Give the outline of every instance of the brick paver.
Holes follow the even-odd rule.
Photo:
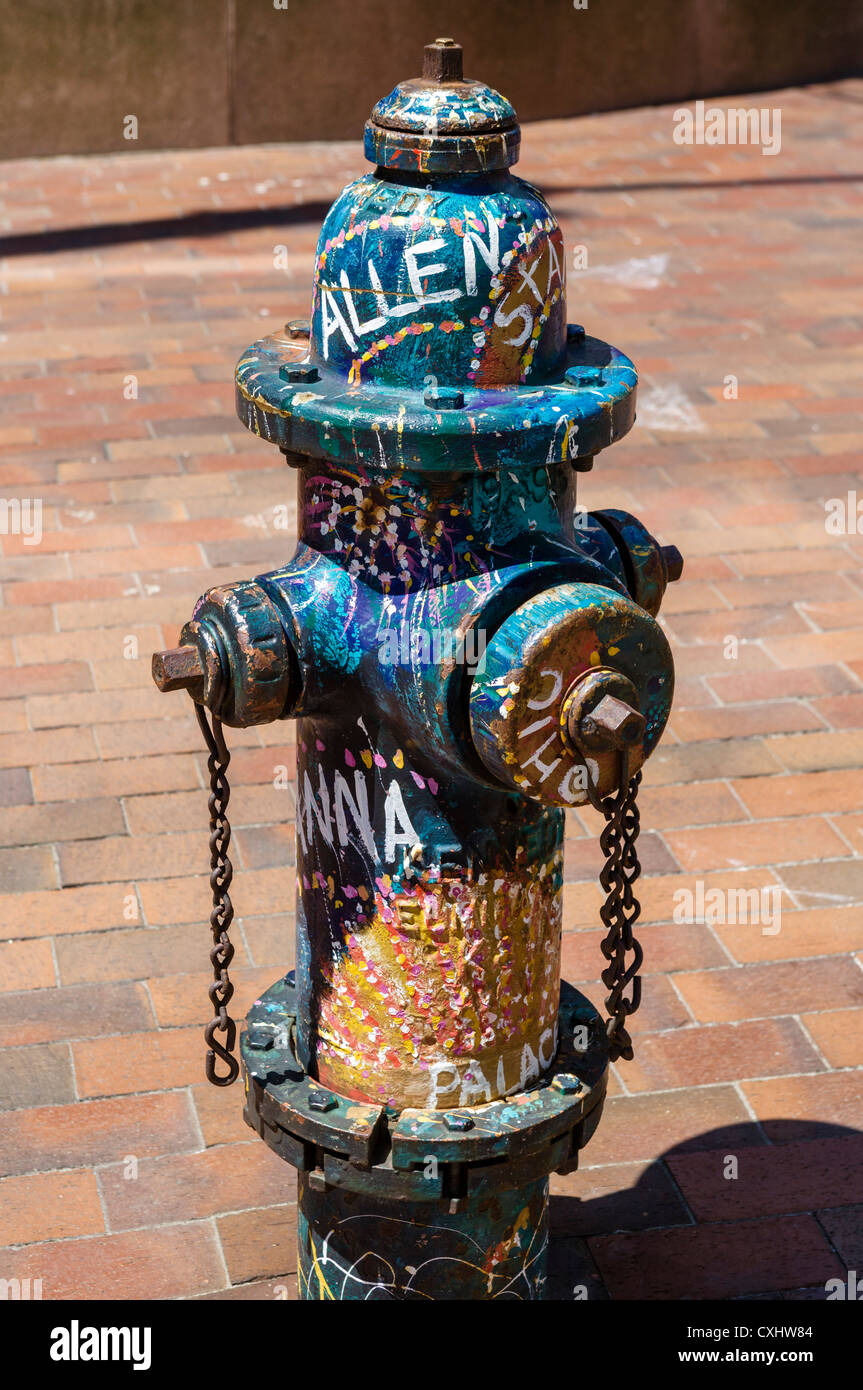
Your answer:
[[[849,82],[732,101],[782,108],[783,151],[674,145],[670,109],[616,113],[526,128],[520,172],[545,188],[569,245],[587,247],[588,269],[570,271],[569,317],[632,354],[641,371],[638,427],[584,478],[584,503],[628,508],[686,553],[685,581],[669,590],[663,620],[674,647],[679,689],[670,728],[644,779],[644,996],[635,1063],[615,1068],[606,1115],[576,1174],[554,1180],[552,1269],[555,1295],[625,1298],[825,1297],[824,1281],[860,1265],[863,1236],[860,1132],[863,1128],[863,530],[828,531],[826,502],[863,491],[860,475],[863,84]],[[174,642],[198,592],[277,565],[291,547],[273,508],[293,505],[292,480],[276,451],[250,436],[233,417],[232,366],[243,347],[271,326],[307,311],[314,245],[323,208],[363,165],[359,146],[347,143],[8,163],[0,230],[14,238],[0,284],[0,496],[43,499],[43,540],[0,535],[0,1031],[0,1277],[42,1278],[45,1297],[293,1297],[295,1206],[291,1175],[242,1124],[240,1094],[203,1085],[201,1027],[206,1015],[206,802],[199,732],[183,696],[161,697],[149,683],[149,652]],[[238,1014],[293,958],[293,727],[232,731]],[[569,818],[564,974],[601,1001],[595,815]],[[92,239],[100,224],[151,220],[119,242]],[[733,893],[763,908],[759,921],[729,915]],[[698,893],[724,911],[684,920]],[[275,246],[288,247],[288,273],[273,268]],[[261,209],[247,227],[218,218]]]

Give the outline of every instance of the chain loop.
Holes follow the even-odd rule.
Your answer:
[[[632,931],[642,909],[632,887],[642,872],[636,846],[640,823],[636,797],[642,775],[640,771],[630,778],[628,750],[621,753],[620,779],[617,793],[602,799],[588,777],[587,792],[592,805],[605,816],[606,823],[600,836],[600,845],[606,860],[600,875],[600,883],[607,896],[599,914],[607,932],[600,948],[609,964],[600,976],[609,993],[605,1003],[609,1016],[607,1023],[610,1060],[633,1060],[633,1044],[624,1021],[639,1008],[641,1000],[641,981],[638,974],[643,960],[643,950]],[[627,997],[624,992],[630,984],[632,993]],[[627,953],[633,954],[627,964]]]
[[[210,882],[213,906],[209,921],[214,940],[210,955],[214,978],[208,992],[215,1014],[204,1030],[208,1048],[205,1065],[207,1079],[214,1085],[227,1086],[237,1079],[240,1069],[234,1053],[236,1039],[236,1023],[227,1012],[234,990],[228,971],[235,952],[228,933],[234,914],[229,891],[234,871],[228,853],[231,837],[231,828],[226,814],[230,795],[227,773],[230,755],[225,742],[221,721],[213,714],[211,727],[205,708],[196,702],[195,710],[208,750],[210,837]],[[220,1076],[216,1070],[217,1056],[229,1069]],[[226,1034],[224,1043],[215,1038],[217,1031]]]

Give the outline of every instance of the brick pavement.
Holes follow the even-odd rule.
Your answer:
[[[782,110],[783,152],[673,144],[670,109],[623,112],[526,128],[520,172],[544,187],[572,245],[587,247],[587,270],[570,273],[570,317],[630,352],[641,370],[639,425],[585,477],[584,503],[629,508],[686,553],[686,575],[664,604],[680,682],[674,716],[642,791],[646,986],[635,1063],[618,1067],[604,1119],[577,1174],[554,1180],[552,1268],[557,1297],[583,1285],[594,1298],[825,1297],[824,1280],[863,1266],[863,579],[860,534],[829,534],[824,503],[860,489],[863,84],[849,82],[746,99]],[[223,150],[7,163],[1,229],[18,240],[2,271],[0,358],[2,497],[43,498],[43,541],[0,535],[0,904],[0,1073],[0,1277],[42,1278],[45,1297],[266,1298],[293,1288],[294,1178],[241,1123],[239,1094],[203,1084],[200,1029],[206,1014],[206,802],[199,734],[183,696],[159,697],[149,682],[149,652],[172,642],[201,590],[273,567],[287,552],[273,509],[294,503],[278,454],[246,433],[233,418],[232,364],[270,322],[305,313],[321,206],[363,165],[358,144]],[[274,786],[275,768],[294,769],[291,723],[234,733],[238,1013],[292,961],[292,791]],[[569,817],[564,973],[599,1002],[595,816]],[[781,892],[781,931],[753,923],[675,921],[675,908],[699,885],[715,904],[736,888]],[[100,224],[150,220],[123,242],[88,244]],[[288,247],[288,271],[273,269],[275,246]],[[83,228],[71,250],[56,233]],[[253,208],[252,226],[225,219]]]

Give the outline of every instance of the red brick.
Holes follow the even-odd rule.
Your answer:
[[[826,906],[832,903],[837,906],[863,902],[863,858],[849,859],[798,865],[788,865],[777,870],[784,884],[803,908]]]
[[[785,700],[790,698],[837,693],[856,688],[856,681],[837,665],[832,666],[810,667],[799,670],[790,669],[725,675],[712,675],[707,678],[709,686],[723,703],[731,705],[760,700]]]
[[[814,1218],[808,1214],[763,1220],[596,1237],[588,1245],[614,1300],[724,1298],[795,1288],[837,1277],[844,1278],[844,1269]]]
[[[626,1084],[631,1091],[649,1091],[806,1071],[823,1071],[823,1065],[796,1022],[789,1017],[682,1029],[669,1033],[649,1034],[640,1038],[635,1060],[625,1065]]]
[[[0,845],[33,845],[40,842],[51,842],[61,838],[80,840],[94,838],[124,832],[125,826],[122,809],[119,800],[103,799],[82,799],[67,803],[16,807],[11,810],[0,811]]]
[[[672,716],[669,727],[678,738],[685,742],[715,739],[743,739],[755,735],[785,733],[823,728],[826,721],[812,711],[794,701],[776,701],[769,704],[760,704],[692,710],[678,709]]]
[[[69,661],[52,664],[37,664],[19,667],[4,667],[0,673],[4,697],[33,694],[48,691],[55,693],[59,691],[80,691],[92,689],[92,679],[89,666],[82,662]]]
[[[818,1212],[819,1222],[839,1255],[850,1269],[859,1270],[863,1262],[863,1204],[852,1204]]]
[[[123,658],[124,651],[129,650],[127,639],[132,636],[137,640],[139,654],[137,661],[144,661],[144,668],[140,668],[142,685],[145,678],[150,653],[161,645],[161,634],[158,627],[132,624],[124,628],[107,626],[101,631],[87,630],[86,653],[89,660],[103,660],[113,658]],[[38,665],[73,662],[81,656],[82,638],[78,632],[52,632],[23,634],[16,638],[16,649],[19,661],[25,665]],[[129,555],[128,551],[120,552],[114,551],[88,555],[81,560],[88,570],[102,561],[120,555]],[[129,658],[129,664],[134,667],[138,662]]]
[[[28,729],[28,723],[26,700],[0,700],[0,733],[6,734],[10,733],[25,734]]]
[[[200,788],[194,757],[190,755],[173,755],[161,757],[139,757],[71,766],[62,764],[55,766],[45,765],[33,769],[34,792],[39,801],[79,800],[78,798],[113,796],[132,796],[189,787]]]
[[[105,1227],[95,1176],[90,1172],[71,1171],[59,1173],[44,1173],[0,1179],[0,1246],[25,1245],[33,1242],[59,1240],[76,1236],[102,1234]]]
[[[217,1225],[227,1266],[232,1283],[295,1273],[297,1264],[297,1209],[295,1203],[223,1215],[217,1219]]]
[[[706,903],[711,893],[719,892],[729,903],[731,894],[751,893],[753,889],[759,893],[776,885],[778,881],[773,870],[767,867],[702,874],[698,880],[691,875],[653,876],[639,879],[636,894],[641,906],[641,923],[673,922],[674,916],[691,907],[693,912],[697,909],[696,896],[699,882],[703,882]]]
[[[846,957],[810,960],[803,970],[796,961],[746,965],[695,973],[681,973],[676,976],[675,984],[697,1021],[702,1023],[731,1022],[742,1019],[801,1013],[805,1010],[826,1009],[832,1007],[853,1009],[863,1004],[863,971],[850,972]]]
[[[265,1280],[259,1280],[234,1286],[220,1292],[203,1296],[202,1301],[260,1301],[272,1304],[273,1300],[282,1301],[298,1301],[299,1297],[297,1275],[293,1273]]]
[[[160,1028],[178,1027],[198,1022],[206,1016],[206,1003],[213,972],[207,970],[179,975],[162,975],[148,980],[148,987]],[[252,1005],[266,989],[276,981],[288,966],[278,970],[271,966],[250,969],[232,965],[231,978],[236,990],[232,1003],[232,1014],[239,1019],[245,1017]],[[202,963],[200,939],[198,944],[197,965]],[[235,961],[244,959],[246,954],[238,949]]]
[[[0,1115],[0,1175],[111,1163],[135,1154],[139,1159],[197,1149],[199,1141],[188,1097],[182,1092],[41,1106]],[[219,1097],[234,1094],[211,1088]]]
[[[9,941],[0,943],[0,992],[8,992],[52,987],[56,984],[54,963],[50,943],[44,940],[32,941]]]
[[[254,1132],[245,1122],[242,1109],[233,1093],[234,1088],[215,1087],[208,1082],[202,1081],[190,1088],[205,1146],[209,1148],[216,1145],[246,1143]]]
[[[145,1030],[152,1024],[152,1016],[146,994],[141,986],[123,982],[10,993],[4,996],[0,1034],[3,1045],[52,1042],[75,1037],[87,1037]]]
[[[777,1079],[744,1080],[742,1089],[769,1140],[776,1144],[800,1138],[812,1137],[812,1130],[827,1124],[859,1129],[863,1124],[863,1069],[853,1071],[782,1077]]]
[[[155,687],[149,684],[141,689],[87,693],[58,696],[33,696],[27,702],[33,729],[126,720],[146,720],[164,712],[158,702],[161,697]]]
[[[72,1043],[72,1052],[79,1093],[83,1097],[98,1097],[170,1089],[191,1084],[202,1077],[204,1064],[204,1047],[201,1028],[186,1028],[154,1033],[141,1033]]]
[[[773,745],[779,739],[771,739],[769,743],[753,738],[742,742],[722,741],[684,745],[660,745],[652,755],[645,769],[645,782],[647,786],[665,785],[676,782],[694,782],[711,781],[724,777],[745,777],[762,775],[783,770],[783,765],[773,753]],[[801,737],[831,737],[819,734]]]
[[[150,925],[186,922],[200,922],[209,918],[210,905],[206,861],[199,876],[140,882],[139,891],[146,918]],[[267,914],[274,908],[293,905],[296,885],[295,873],[292,867],[245,872],[235,877],[231,894],[237,916],[242,917]]]
[[[581,1165],[576,1172],[564,1176],[551,1175],[550,1232],[552,1243],[572,1235],[584,1236],[601,1233],[612,1226],[616,1229],[638,1230],[646,1228],[688,1225],[691,1219],[666,1170],[651,1159],[638,1163],[616,1163],[603,1167]]]
[[[116,836],[95,841],[68,842],[58,846],[61,881],[66,885],[132,879],[166,878],[189,873],[202,866],[203,855],[201,834],[188,833],[183,835],[141,836]]]
[[[0,849],[0,883],[7,894],[53,888],[57,886],[57,878],[53,856],[49,847],[45,846]]]
[[[225,1281],[217,1245],[209,1223],[193,1223],[116,1235],[55,1242],[25,1250],[0,1251],[0,1278],[42,1279],[42,1298],[54,1300],[125,1300],[142,1298],[164,1299],[188,1297],[222,1288]]]
[[[826,664],[863,658],[863,630],[837,630],[793,636],[771,635],[765,638],[765,648],[769,656],[782,667],[801,667]]]
[[[20,806],[32,803],[33,796],[29,773],[27,768],[18,768],[0,769],[0,807],[15,806]]]
[[[207,792],[200,787],[192,791],[130,797],[124,802],[129,831],[133,836],[178,831],[199,831],[206,822]],[[293,814],[294,804],[289,791],[268,784],[260,787],[240,786],[231,789],[231,824],[236,829],[248,825],[256,826],[251,839],[263,828],[271,828],[269,823]],[[288,830],[293,834],[293,825],[276,827],[284,832]]]
[[[40,553],[60,551],[112,549],[130,545],[131,538],[129,528],[124,526],[91,526],[74,529],[67,529],[54,531],[44,530],[39,546]],[[32,547],[27,544],[27,538],[22,535],[6,535],[3,540],[4,555],[32,554]]]
[[[257,966],[275,966],[284,972],[295,966],[295,948],[296,926],[294,912],[285,912],[263,917],[246,917],[243,921],[243,933],[252,962]]]
[[[134,1181],[124,1177],[123,1164],[101,1171],[101,1181],[110,1227],[116,1231],[153,1224],[199,1219],[221,1212],[286,1202],[294,1199],[296,1182],[293,1170],[248,1129],[248,1142],[221,1146],[198,1153],[141,1160]]]
[[[598,840],[592,836],[568,841],[565,846],[564,875],[566,881],[589,880],[598,877],[603,865],[603,856]],[[639,841],[639,857],[644,873],[672,874],[679,866],[660,837],[647,830],[642,832]],[[286,827],[272,827],[281,837],[282,844],[277,859],[284,863],[288,857],[287,846],[293,846],[293,828],[289,839]],[[261,839],[260,829],[242,837],[241,842],[253,847],[256,838]]]
[[[619,1162],[622,1155],[631,1160],[654,1159],[660,1154],[715,1149],[730,1145],[740,1148],[764,1142],[733,1085],[710,1085],[655,1094],[621,1095],[607,1100],[599,1126],[582,1156],[581,1166]]]
[[[61,763],[82,763],[99,755],[91,729],[57,729],[48,731],[29,733],[27,737],[27,762],[31,765],[54,762]],[[0,766],[13,768],[20,765],[22,757],[22,742],[19,735],[0,735]]]
[[[733,868],[742,865],[769,864],[785,860],[796,862],[840,856],[850,851],[825,819],[813,817],[800,817],[790,822],[774,821],[757,824],[728,825],[668,832],[667,837],[670,848],[685,870],[691,871]]]
[[[125,925],[138,917],[137,896],[131,883],[47,891],[1,895],[0,899],[6,930],[11,937],[27,938],[60,935],[92,928]]]
[[[41,1046],[7,1047],[0,1052],[0,1110],[14,1110],[70,1101],[75,1098],[75,1087],[68,1044],[62,1043]]]
[[[761,819],[798,815],[830,814],[841,811],[857,809],[860,803],[860,772],[855,769],[841,770],[747,779],[732,783],[733,789],[754,817]]]
[[[850,1067],[863,1067],[863,1008],[843,1008],[841,999],[830,1001],[840,1006],[834,1010],[801,1014],[801,1020],[815,1043],[831,1067],[841,1068]]]
[[[730,1222],[744,1219],[804,1211],[863,1200],[863,1134],[845,1137],[816,1138],[777,1145],[744,1148],[738,1154],[731,1143],[713,1153],[701,1153],[667,1157],[666,1161],[697,1222]],[[736,1158],[736,1176],[729,1176],[728,1157]]]
[[[813,708],[835,729],[863,728],[863,692],[815,700]]]
[[[725,947],[740,964],[761,960],[795,960],[802,964],[809,957],[843,954],[863,947],[863,915],[858,907],[847,906],[797,911],[788,911],[787,904],[783,906],[779,934],[766,936],[758,925],[717,925],[714,929]]]
[[[741,820],[740,804],[724,782],[701,781],[691,786],[645,787],[639,794],[639,807],[643,825],[659,830],[704,824],[714,825],[725,822]],[[599,820],[594,813],[590,824],[595,827]],[[584,819],[587,812],[582,810],[581,814]],[[742,785],[749,785],[745,780]]]
[[[192,971],[207,963],[209,943],[201,938],[201,928],[196,923],[185,926],[143,929],[139,926],[128,930],[68,935],[54,944],[62,985],[108,981],[143,980],[181,970]],[[235,963],[240,967],[247,958],[240,934],[235,933]]]

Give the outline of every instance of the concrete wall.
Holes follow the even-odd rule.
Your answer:
[[[0,157],[312,139],[358,138],[372,103],[401,79],[420,72],[423,44],[440,35],[451,35],[464,45],[466,73],[489,82],[510,97],[524,120],[780,87],[855,74],[863,64],[863,5],[853,0],[593,0],[581,11],[567,0],[366,0],[0,0]],[[124,117],[138,117],[138,142],[124,139]]]

